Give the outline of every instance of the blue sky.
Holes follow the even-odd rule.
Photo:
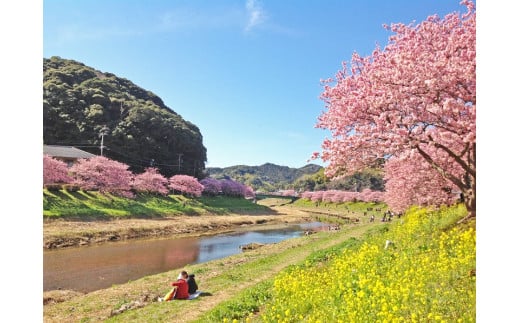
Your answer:
[[[329,135],[328,131],[314,128],[317,118],[324,109],[324,104],[319,98],[322,88],[320,80],[333,77],[340,68],[342,61],[349,61],[353,51],[368,56],[378,43],[384,47],[390,33],[381,26],[385,23],[421,21],[431,14],[445,15],[450,12],[465,10],[456,0],[400,1],[287,1],[262,0],[206,1],[96,1],[45,0],[43,4],[43,57],[58,56],[79,61],[96,69],[126,78],[161,97],[166,105],[200,128],[208,158],[207,167],[223,167],[241,164],[258,165],[268,162],[293,167],[304,167],[313,152],[320,150],[323,139]],[[319,160],[312,162],[323,165]]]

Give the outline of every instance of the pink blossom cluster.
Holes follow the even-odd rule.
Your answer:
[[[384,192],[366,189],[361,192],[356,192],[337,190],[315,191],[306,191],[300,194],[301,198],[310,200],[314,202],[330,202],[334,203],[351,202],[359,201],[370,202],[382,202],[384,199]]]
[[[213,196],[221,194],[231,196],[243,197],[247,198],[251,198],[255,197],[254,190],[250,187],[246,185],[237,182],[230,179],[226,179],[220,180],[208,177],[201,180],[200,183],[204,186],[203,193],[207,195]]]
[[[121,196],[130,197],[135,195],[131,192],[133,176],[132,172],[128,170],[129,166],[123,163],[118,162],[102,156],[99,156],[88,159],[81,159],[68,170],[74,179],[73,183],[78,185],[84,190],[98,190],[103,193],[110,193]]]
[[[279,192],[281,196],[298,196],[298,193],[293,189],[288,189],[286,190],[282,190]]]
[[[211,196],[215,196],[221,193],[222,192],[222,188],[221,181],[210,177],[208,177],[203,179],[199,182],[204,186],[203,193],[203,194]]]
[[[66,163],[62,161],[58,160],[47,155],[43,155],[43,170],[44,168],[43,177],[43,184],[68,183],[72,182],[72,178],[68,174],[68,168]]]
[[[417,152],[411,151],[411,152],[390,158],[385,164],[385,190],[386,188],[385,201],[389,208],[397,212],[402,212],[412,205],[424,206],[429,205],[437,206],[442,205],[450,205],[456,202],[460,196],[458,188],[436,171],[432,171],[432,166],[425,161]],[[450,169],[452,173],[457,174],[464,173],[460,167],[456,168],[443,165],[446,169]]]
[[[255,194],[252,188],[244,184],[234,181],[230,179],[222,179],[221,182],[222,192],[224,195],[240,197],[253,197],[256,195]]]
[[[199,197],[204,193],[209,195],[226,194],[224,195],[252,198],[255,194],[252,188],[229,179],[221,180],[206,178],[199,182],[196,178],[188,175],[177,175],[167,178],[160,174],[157,168],[149,167],[143,173],[135,175],[129,170],[129,166],[102,156],[95,157],[88,159],[81,159],[69,169],[64,162],[46,155],[43,158],[43,185],[72,183],[84,190],[97,190],[121,196],[134,197],[134,192],[167,195],[172,190],[190,196]]]
[[[463,0],[467,13],[451,13],[442,18],[435,15],[416,25],[393,24],[387,28],[394,33],[389,39],[388,45],[382,49],[378,47],[367,58],[354,53],[349,68],[345,62],[335,77],[324,81],[324,90],[321,96],[326,108],[318,119],[317,127],[331,130],[332,138],[323,141],[323,152],[314,154],[314,158],[320,157],[329,164],[325,173],[332,178],[347,175],[384,160],[390,163],[386,168],[386,180],[390,182],[387,197],[395,207],[401,208],[410,203],[437,204],[446,202],[445,196],[439,193],[439,188],[446,189],[455,187],[464,194],[469,213],[475,212],[476,164],[476,14],[474,2]]]
[[[134,189],[138,192],[143,193],[157,193],[166,196],[169,192],[168,186],[170,181],[165,177],[159,173],[157,168],[150,167],[145,169],[145,172],[135,175],[132,185]]]
[[[175,175],[169,178],[169,186],[172,190],[181,192],[182,194],[191,195],[189,196],[200,197],[202,194],[203,189],[204,191],[204,186],[194,177],[187,175]]]

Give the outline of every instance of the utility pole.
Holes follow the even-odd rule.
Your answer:
[[[104,140],[104,136],[107,135],[108,135],[109,128],[105,125],[101,128],[99,135],[101,138],[101,143],[100,148],[101,156],[103,156]]]
[[[178,153],[178,170],[180,174],[181,166],[181,158],[183,155],[182,153]]]

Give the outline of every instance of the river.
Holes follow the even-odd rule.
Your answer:
[[[222,258],[242,252],[239,246],[250,243],[274,243],[300,236],[307,230],[326,230],[329,225],[319,222],[288,225],[276,228],[266,226],[252,230],[246,229],[213,236],[167,239],[125,241],[92,246],[43,251],[43,285],[44,291],[60,289],[67,290],[73,290],[85,293],[110,287],[115,284],[120,284],[146,276],[164,272],[190,264],[200,263]]]

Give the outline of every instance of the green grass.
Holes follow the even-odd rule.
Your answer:
[[[213,197],[188,198],[181,195],[174,195],[162,196],[146,194],[139,194],[133,199],[95,192],[86,192],[82,191],[70,192],[65,190],[51,191],[43,189],[43,216],[47,218],[91,218],[99,220],[113,218],[146,218],[163,217],[179,215],[226,214],[269,214],[273,212],[267,207],[256,204],[246,199],[221,196]]]
[[[261,282],[250,288],[240,291],[233,299],[223,302],[213,309],[205,314],[194,322],[200,323],[211,322],[222,322],[226,319],[242,319],[260,311],[261,307],[268,302],[268,301],[272,296],[271,290],[273,289],[273,283],[272,278]]]
[[[311,210],[314,209],[319,210],[328,209],[334,211],[345,211],[349,210],[355,213],[360,213],[367,212],[367,208],[373,208],[374,210],[368,212],[371,214],[381,214],[387,210],[387,206],[383,203],[367,202],[346,202],[342,203],[324,202],[314,202],[310,200],[301,198],[292,203],[293,207]],[[376,208],[381,209],[381,212],[376,212],[375,210]]]
[[[211,210],[215,213],[228,213],[231,209],[231,213],[242,214],[270,214],[272,213],[271,209],[263,205],[257,204],[249,200],[242,198],[220,196],[210,197],[204,197],[197,198],[197,201],[203,204],[209,210]]]

